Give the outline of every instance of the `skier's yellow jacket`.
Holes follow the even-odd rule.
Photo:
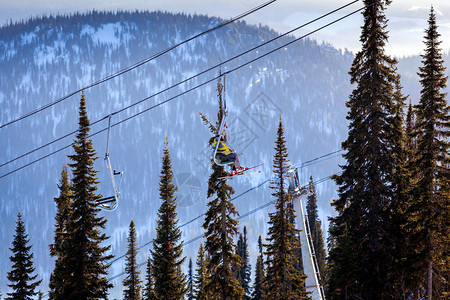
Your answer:
[[[233,151],[221,140],[220,140],[217,153],[223,154],[226,155],[233,153]],[[218,137],[214,138],[213,144],[214,150],[217,144],[217,138]]]

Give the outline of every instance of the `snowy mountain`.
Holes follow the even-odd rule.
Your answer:
[[[258,235],[265,236],[269,211],[273,211],[273,206],[257,209],[271,200],[267,180],[270,176],[276,130],[279,117],[283,119],[291,163],[296,166],[317,158],[300,169],[301,182],[306,184],[311,175],[315,181],[339,172],[340,153],[322,157],[339,149],[346,136],[347,123],[345,102],[351,92],[348,71],[354,55],[308,39],[304,39],[231,72],[226,76],[226,98],[229,112],[228,123],[232,146],[244,155],[241,160],[245,167],[263,163],[262,173],[233,180],[236,196],[248,191],[234,201],[241,215],[240,224],[247,226],[251,253],[255,253]],[[203,16],[154,12],[136,12],[106,13],[93,12],[89,14],[40,18],[0,28],[0,125],[5,123],[148,57],[220,23],[219,19]],[[200,242],[202,215],[206,209],[206,185],[210,170],[209,132],[200,119],[199,111],[215,119],[217,112],[216,79],[178,97],[174,97],[219,75],[218,67],[190,81],[112,116],[112,123],[123,122],[111,129],[110,153],[113,167],[125,172],[121,188],[121,202],[116,212],[101,212],[108,219],[107,230],[116,259],[109,270],[115,287],[111,292],[112,297],[121,298],[121,277],[116,275],[123,272],[127,230],[131,219],[135,221],[142,263],[149,252],[149,243],[154,236],[156,211],[159,207],[158,184],[164,136],[168,137],[173,167],[178,187],[178,213],[185,243],[184,254],[194,259]],[[239,21],[189,42],[127,73],[85,91],[92,134],[106,128],[108,120],[103,118],[277,36],[273,30]],[[9,248],[13,237],[17,213],[21,211],[32,246],[37,273],[43,281],[40,288],[46,293],[53,261],[48,252],[48,245],[52,243],[55,209],[53,198],[57,196],[61,169],[73,150],[69,147],[0,179],[0,217],[3,225],[0,231],[0,242],[5,246],[0,249],[0,289],[4,295],[7,291],[6,272],[10,269]],[[38,113],[0,129],[0,165],[76,130],[80,93]],[[0,167],[0,177],[23,166],[71,144],[75,137],[71,135],[38,151]],[[92,137],[99,157],[97,161],[100,192],[106,196],[112,195],[112,187],[103,159],[106,148],[106,130]],[[324,223],[333,212],[329,204],[336,195],[334,182],[328,180],[317,185],[320,214]],[[227,72],[293,39],[286,37],[221,66],[223,72]],[[404,84],[410,89],[404,93],[418,96],[419,86],[412,74]],[[169,99],[166,104],[150,109],[153,105]]]

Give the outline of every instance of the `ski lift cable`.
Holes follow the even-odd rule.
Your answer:
[[[110,80],[116,77],[124,74],[149,62],[190,41],[234,22],[259,10],[277,1],[278,0],[270,0],[243,13],[226,21],[221,23],[214,27],[206,30],[183,41],[159,52],[136,63],[130,66],[124,68],[116,72],[88,85],[66,95],[30,112],[23,115],[4,124],[0,125],[0,129],[21,120],[33,115],[50,107],[82,91],[93,87]]]
[[[233,197],[230,201],[233,201],[238,199],[251,191],[255,190],[259,188],[272,180],[272,178],[270,178],[265,180],[259,184],[236,196],[237,197]],[[192,223],[205,215],[205,213],[202,214],[186,222],[179,226],[179,228],[182,228]],[[109,263],[112,264],[126,256],[126,254],[124,254],[110,261]],[[151,240],[138,247],[137,250],[139,250],[145,247],[153,242],[153,240]],[[318,163],[318,158],[315,158],[305,162],[304,164],[309,163],[311,163],[309,165],[316,163]],[[338,152],[343,150],[338,150],[327,154],[320,156],[320,158],[327,157],[334,153]],[[321,183],[323,183],[319,181],[324,179],[329,180],[330,176],[323,178],[316,181],[316,182]],[[244,215],[237,218],[239,219],[244,217]],[[300,167],[303,168],[303,166]]]
[[[338,22],[364,9],[363,7],[345,15],[314,30],[280,46],[247,62],[240,65],[228,71],[221,75],[217,76],[180,93],[163,101],[126,118],[110,126],[112,127],[116,126],[155,108],[173,100],[196,89],[216,80],[222,75],[231,73],[260,59],[271,54],[292,44],[306,37]],[[65,149],[71,146],[70,145],[55,151],[47,155],[29,163],[19,168],[13,170],[1,176],[0,175],[0,179],[10,175],[41,160]],[[108,130],[105,128],[87,137],[87,139],[103,131]],[[120,110],[110,115],[114,115],[122,110]],[[152,96],[145,98],[147,99]],[[108,117],[104,117],[104,119]]]
[[[296,31],[321,19],[347,7],[361,0],[355,0],[331,11],[308,22],[301,25],[263,43],[247,50],[200,72],[177,83],[172,85],[149,96],[142,99],[119,110],[112,113],[111,115],[114,115],[120,113],[159,95],[166,92],[191,80],[215,69],[219,67],[251,52],[259,48],[275,41]],[[39,147],[8,161],[4,163],[0,164],[0,168],[4,166],[28,155],[52,144],[78,132],[81,129],[78,129],[67,134],[57,139]],[[90,126],[92,126],[109,117],[107,116],[91,123]],[[220,78],[219,76],[214,79]]]
[[[247,217],[267,207],[274,204],[273,200],[268,202],[256,208],[237,218],[239,220],[243,218]],[[202,234],[195,237],[183,244],[185,246],[194,242],[202,238],[204,234]],[[126,274],[126,272],[124,271],[120,273],[115,275],[114,275],[107,279],[108,283],[109,282],[122,276]],[[314,182],[315,185],[325,182],[331,179],[331,175],[326,177],[322,178]],[[142,266],[146,264],[146,260],[145,262],[139,264],[139,266]],[[124,255],[119,258],[122,258],[126,256],[127,255]],[[148,242],[147,245],[151,243],[152,242]],[[265,183],[269,180],[267,180],[263,183]]]

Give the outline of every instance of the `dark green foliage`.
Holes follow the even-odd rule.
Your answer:
[[[71,212],[71,193],[67,167],[65,164],[61,173],[60,185],[58,186],[60,193],[58,197],[54,198],[57,209],[55,229],[54,242],[50,253],[52,256],[56,256],[55,267],[50,277],[50,281],[49,285],[50,289],[49,294],[49,298],[52,299],[65,300],[64,289],[64,285],[71,276],[66,267],[66,259],[67,245],[66,241],[67,235],[67,230],[66,226]]]
[[[208,281],[207,262],[205,258],[205,253],[204,248],[202,242],[200,245],[196,262],[197,267],[196,269],[196,273],[194,277],[194,298],[198,300],[205,300],[212,299],[206,287]]]
[[[273,170],[276,180],[272,181],[270,187],[273,191],[272,196],[276,197],[276,213],[269,213],[269,228],[266,247],[267,260],[265,263],[267,267],[266,275],[267,281],[267,293],[266,295],[268,299],[307,299],[305,287],[305,280],[306,276],[299,270],[293,266],[298,263],[299,257],[295,255],[293,249],[300,248],[300,243],[298,235],[299,230],[295,228],[294,223],[291,221],[295,214],[294,210],[287,206],[291,198],[284,188],[285,175],[289,168],[288,153],[284,136],[284,131],[282,122],[280,118],[275,145],[275,154],[273,162]]]
[[[97,187],[96,171],[93,166],[97,157],[91,141],[88,137],[90,128],[86,110],[86,105],[84,93],[82,93],[79,110],[79,128],[73,148],[76,153],[68,157],[74,162],[68,165],[72,168],[73,178],[71,188],[71,199],[72,207],[66,224],[67,236],[64,242],[67,246],[65,265],[70,276],[67,280],[64,287],[64,299],[107,299],[108,289],[112,287],[112,283],[108,283],[106,276],[109,265],[107,261],[111,259],[112,255],[104,255],[111,247],[102,245],[109,238],[99,231],[105,228],[106,219],[97,216],[100,210],[94,205],[102,196],[96,193]]]
[[[244,235],[240,234],[238,239],[236,252],[241,259],[241,265],[238,271],[238,279],[241,285],[244,290],[244,294],[243,299],[250,299],[250,293],[251,271],[251,266],[249,262],[249,255],[247,239],[247,229],[245,225],[244,227],[243,234]]]
[[[208,208],[203,226],[205,230],[205,249],[210,256],[207,267],[210,272],[207,284],[207,290],[212,293],[213,298],[222,299],[232,299],[242,297],[244,292],[233,271],[240,268],[240,260],[239,256],[235,254],[235,246],[233,243],[233,237],[237,235],[237,229],[238,221],[232,217],[238,214],[235,207],[230,200],[234,190],[228,185],[226,181],[218,180],[219,177],[223,177],[228,175],[223,166],[218,166],[211,159],[212,171],[208,183],[208,187],[207,198],[215,197],[208,202]],[[215,127],[207,120],[206,116],[202,115],[203,120],[209,127],[213,136],[211,138],[209,142],[211,146],[222,118],[222,89],[223,87],[219,79],[218,86],[218,97],[219,107],[218,120]]]
[[[411,195],[412,202],[408,209],[409,221],[409,228],[412,232],[410,241],[416,245],[415,251],[417,258],[414,262],[422,276],[426,271],[426,299],[447,299],[449,291],[449,250],[450,236],[448,232],[450,216],[450,160],[449,151],[450,123],[449,108],[444,91],[447,79],[441,53],[439,36],[434,12],[432,8],[428,22],[429,27],[425,32],[425,52],[419,74],[422,89],[419,104],[415,106],[416,120],[412,134],[417,146],[411,165],[412,177],[414,181]]]
[[[265,299],[264,296],[265,295],[264,284],[265,277],[264,270],[264,263],[263,256],[262,243],[262,239],[260,235],[258,239],[259,254],[257,258],[255,270],[255,279],[253,287],[252,299],[257,300],[261,300]]]
[[[182,299],[187,292],[186,281],[186,277],[181,271],[181,267],[186,257],[182,257],[183,247],[183,242],[181,241],[181,231],[178,225],[176,198],[174,195],[176,188],[173,183],[173,174],[167,140],[166,138],[163,156],[159,187],[160,197],[162,203],[158,211],[158,221],[157,219],[156,237],[153,243],[152,257],[153,259],[152,271],[155,282],[154,287],[156,298],[169,300]]]
[[[28,246],[29,241],[28,236],[25,232],[24,224],[20,212],[16,224],[16,228],[11,250],[13,254],[9,257],[12,264],[11,271],[7,273],[7,278],[11,284],[7,285],[14,290],[10,293],[7,293],[8,297],[5,299],[18,300],[25,300],[32,299],[37,293],[35,290],[41,281],[35,281],[37,275],[32,276],[32,274],[35,270],[32,260],[34,255],[30,251],[32,245]]]
[[[188,286],[187,299],[189,300],[193,300],[194,298],[194,293],[193,278],[192,259],[189,259],[188,272]]]
[[[346,104],[350,110],[346,118],[350,121],[348,139],[341,145],[346,152],[343,156],[346,160],[342,174],[334,177],[339,187],[339,198],[332,203],[339,215],[331,219],[330,232],[331,236],[329,257],[330,261],[329,268],[330,273],[329,298],[336,299],[352,298],[373,299],[388,299],[394,297],[395,284],[390,276],[396,260],[395,253],[399,233],[390,229],[398,226],[393,224],[398,218],[394,215],[401,212],[392,209],[402,204],[392,202],[398,189],[399,180],[398,173],[401,155],[402,143],[401,119],[399,112],[403,105],[399,102],[403,97],[395,94],[399,79],[396,73],[396,61],[385,54],[384,49],[387,40],[386,21],[384,10],[391,1],[383,1],[365,0],[364,23],[361,36],[362,50],[356,54],[350,71],[351,83],[357,85]]]
[[[154,281],[152,269],[152,261],[150,256],[149,255],[147,262],[146,275],[145,280],[145,284],[143,294],[143,300],[156,300],[156,297],[154,291]]]
[[[134,222],[135,221],[131,220],[129,228],[128,243],[128,249],[126,255],[126,260],[125,269],[126,277],[123,281],[124,291],[124,299],[129,300],[136,300],[140,299],[141,281],[139,277],[140,271],[136,259],[138,253],[136,239],[136,235]]]
[[[320,277],[320,283],[322,286],[326,285],[325,279],[327,278],[326,254],[323,233],[321,226],[321,222],[318,217],[317,204],[317,196],[315,186],[313,182],[312,175],[310,178],[309,186],[310,194],[307,198],[307,204],[306,208],[310,230],[313,247],[316,257],[319,269]]]

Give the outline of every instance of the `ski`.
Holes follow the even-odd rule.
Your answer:
[[[255,172],[247,173],[247,171],[254,169],[263,165],[264,163],[257,165],[246,169],[242,171],[235,174],[222,177],[217,178],[220,180],[225,180],[234,178],[238,176],[247,175],[249,175],[261,173],[261,171]]]

